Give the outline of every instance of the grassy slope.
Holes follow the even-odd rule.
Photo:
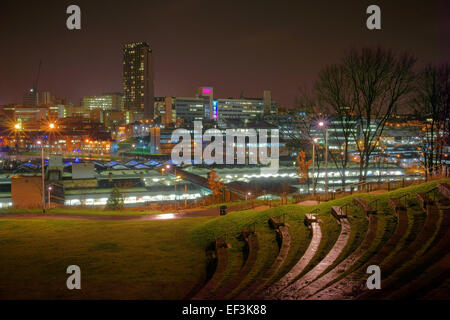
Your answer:
[[[303,215],[317,207],[321,209],[320,216],[323,236],[318,252],[305,272],[322,259],[328,252],[338,237],[340,228],[330,214],[331,206],[352,202],[352,197],[347,197],[313,207],[291,205],[274,208],[264,211],[247,210],[216,218],[193,218],[182,220],[134,222],[112,222],[18,219],[0,219],[0,260],[2,264],[0,271],[0,298],[96,298],[111,299],[115,298],[176,299],[182,298],[205,281],[206,262],[205,247],[217,237],[226,234],[233,247],[230,251],[230,267],[225,276],[232,277],[243,264],[242,243],[234,238],[241,230],[255,222],[261,246],[257,264],[241,287],[267,270],[278,253],[275,240],[275,232],[267,227],[267,220],[274,215],[279,216],[286,212],[292,238],[292,249],[285,264],[274,280],[282,276],[301,257],[309,242],[311,236],[303,224]],[[398,197],[406,192],[412,192],[411,204],[415,204],[415,193],[428,190],[437,185],[435,181],[384,194],[360,195],[369,199],[380,198],[380,205],[384,208],[389,197]],[[345,248],[346,252],[338,260],[342,259],[356,247],[364,235],[364,219],[358,209],[350,209],[352,227],[360,225],[361,230],[355,229],[352,235],[354,242]],[[80,265],[82,272],[82,291],[71,291],[65,289],[66,274],[65,269],[72,264]],[[380,230],[380,238],[387,238],[383,231],[389,233],[394,226],[392,211],[386,211],[383,221],[384,230]],[[414,207],[407,214],[420,216],[420,211]],[[420,221],[411,227],[412,234],[420,227]],[[414,238],[407,237],[403,241],[408,242]],[[378,243],[370,250],[376,250]]]
[[[302,207],[295,205],[282,206],[261,212],[250,210],[235,212],[226,216],[214,219],[194,228],[192,232],[192,238],[195,243],[201,243],[205,246],[219,236],[226,234],[234,247],[229,251],[229,256],[232,261],[226,275],[227,280],[239,271],[239,266],[243,266],[242,255],[242,245],[231,237],[238,234],[242,228],[250,225],[255,221],[259,237],[267,241],[267,236],[275,239],[274,232],[264,227],[267,223],[268,218],[273,215],[281,215],[284,211],[287,215],[287,220],[295,221],[293,225],[303,220],[304,214],[319,207],[322,232],[322,240],[318,251],[311,262],[299,277],[305,274],[324,258],[334,244],[339,234],[340,228],[331,214],[331,206],[342,206],[348,203],[352,205],[349,209],[349,221],[352,227],[349,243],[338,258],[327,270],[332,269],[356,249],[364,238],[367,230],[367,221],[363,211],[353,206],[353,195],[310,207]],[[364,262],[381,247],[395,229],[395,215],[388,207],[387,200],[392,197],[399,197],[406,193],[412,194],[409,201],[413,206],[409,211],[408,215],[418,215],[419,219],[415,223],[420,223],[420,213],[414,206],[416,193],[427,191],[435,187],[438,181],[409,187],[382,194],[357,194],[369,202],[375,199],[379,199],[378,206],[379,227],[375,241],[362,258]],[[298,232],[291,230],[293,245],[288,258],[281,270],[272,280],[276,280],[289,270],[302,255],[308,244],[310,237],[304,228],[299,239]],[[251,273],[250,279],[265,271],[269,267],[276,255],[264,251],[271,250],[271,246],[262,246],[259,253],[266,258],[258,258],[257,265]],[[420,225],[413,227],[412,233],[418,229]],[[412,239],[405,239],[406,242]],[[239,248],[234,248],[239,244]]]
[[[22,220],[4,219],[0,220],[0,260],[2,264],[0,271],[0,299],[28,298],[58,299],[62,298],[87,299],[182,299],[195,287],[202,284],[206,275],[206,259],[204,248],[189,241],[188,231],[193,227],[209,219],[207,218],[193,218],[184,220],[133,222],[105,222],[50,220]],[[66,267],[73,264],[80,266],[82,277],[82,290],[67,290],[65,284],[67,278]]]

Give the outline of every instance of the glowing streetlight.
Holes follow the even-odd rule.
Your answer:
[[[319,127],[325,127],[325,187],[326,197],[328,200],[328,174],[327,176],[328,170],[328,127],[326,126],[324,121],[321,121],[318,123]]]
[[[49,125],[49,129],[54,129],[55,128],[55,124],[54,123],[50,123]]]
[[[51,202],[51,194],[52,186],[49,186],[48,189],[48,207],[50,210]]]
[[[313,197],[315,194],[315,145],[319,139],[315,138],[311,141],[313,142],[312,145],[312,181],[313,193]],[[309,194],[309,189],[308,192]]]
[[[14,123],[14,128],[17,130],[21,130],[22,128],[21,124],[20,123],[16,123],[15,125]]]
[[[44,147],[43,142],[39,140],[38,142],[37,140],[37,144],[41,146],[41,167],[42,193],[42,208],[44,214],[45,212],[45,176],[44,157]]]

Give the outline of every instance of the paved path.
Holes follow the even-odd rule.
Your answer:
[[[298,280],[277,294],[277,298],[283,300],[289,300],[298,299],[297,294],[301,289],[309,284],[313,281],[325,271],[339,256],[346,245],[350,236],[350,225],[347,219],[340,219],[341,227],[341,231],[339,236],[337,240],[332,248],[323,260],[322,260],[312,269],[308,273]]]
[[[306,251],[293,268],[278,281],[266,290],[264,295],[268,298],[273,298],[281,290],[288,286],[295,278],[299,276],[312,259],[316,253],[320,244],[322,237],[321,229],[319,223],[315,222],[312,222],[311,225],[313,235],[310,243]]]
[[[321,203],[322,203],[324,202],[320,202],[316,200],[307,200],[297,203],[297,205],[304,206],[310,206],[317,205]]]

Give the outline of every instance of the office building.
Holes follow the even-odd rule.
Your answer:
[[[177,119],[183,119],[183,123],[188,123],[197,120],[203,120],[205,115],[205,102],[206,100],[202,97],[177,97],[173,100],[175,100],[175,105],[176,115]]]
[[[148,43],[144,42],[133,43],[125,44],[123,48],[123,80],[124,102],[124,109],[133,113],[133,118],[137,120],[145,119],[149,120],[154,118],[154,81],[153,54]]]
[[[110,93],[112,94],[107,94],[95,96],[87,96],[82,98],[81,102],[81,106],[86,110],[97,110],[97,109],[105,111],[123,111],[123,96],[119,93]]]

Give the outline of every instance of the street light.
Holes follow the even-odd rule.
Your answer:
[[[177,210],[177,185],[178,179],[181,179],[181,177],[182,176],[178,175],[176,176],[175,177],[174,189],[175,193],[175,210]]]
[[[48,132],[50,133],[49,136],[49,145],[51,149],[49,149],[49,154],[52,153],[53,149],[52,141],[51,137],[51,133],[55,128],[55,124],[52,122],[51,121],[48,125]]]
[[[44,146],[42,141],[37,141],[37,145],[41,145],[41,163],[42,189],[42,208],[44,214],[45,212],[45,177],[44,158]]]
[[[51,203],[51,199],[50,201],[51,197],[51,192],[52,188],[50,185],[48,188],[48,207],[50,210]]]
[[[311,141],[313,142],[312,145],[312,182],[313,192],[313,196],[315,196],[315,143],[316,143],[318,139],[316,138],[315,138]],[[309,190],[308,191],[309,193]]]
[[[328,157],[328,128],[323,120],[319,122],[319,127],[325,127],[325,185],[326,199],[328,199]]]

